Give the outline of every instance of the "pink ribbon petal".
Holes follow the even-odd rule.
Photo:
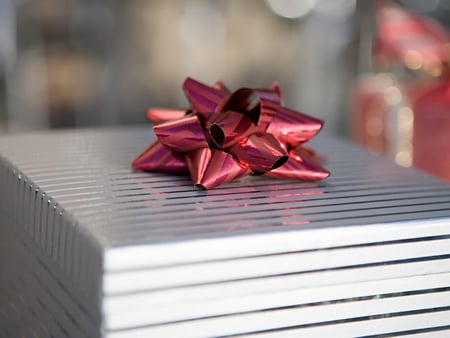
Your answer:
[[[190,110],[182,109],[168,109],[156,108],[152,108],[147,111],[147,119],[156,124],[162,123],[166,122],[180,119],[184,117],[190,113],[191,112]]]
[[[229,149],[229,152],[235,156],[239,161],[242,164],[249,167],[255,174],[261,174],[279,167],[283,165],[288,159],[288,155],[286,150],[274,136],[270,134],[252,134],[242,142],[237,143]]]
[[[154,131],[157,136],[159,141],[166,146],[172,149],[173,151],[182,153],[208,146],[205,137],[201,123],[196,115],[192,115],[181,119],[159,124],[154,126]]]
[[[193,151],[185,155],[186,157],[186,161],[190,170],[192,179],[196,187],[206,189],[210,189],[220,185],[250,174],[250,170],[237,162],[231,154],[218,150],[207,148],[201,148]]]
[[[330,174],[327,170],[322,167],[308,151],[303,151],[300,146],[289,152],[289,160],[282,166],[266,173],[265,176],[276,178],[295,179],[306,181],[318,181],[327,178]]]
[[[177,154],[172,151],[167,147],[163,145],[158,141],[157,141],[151,145],[132,162],[132,167],[137,170],[152,171],[166,172],[173,173],[185,173],[189,172],[186,164],[183,157]]]
[[[218,105],[226,98],[227,94],[221,89],[217,89],[204,84],[195,80],[191,78],[187,78],[183,84],[183,89],[192,106],[192,107],[195,112],[211,112],[215,111]]]
[[[299,143],[306,142],[317,134],[321,129],[324,124],[322,120],[306,115],[284,107],[280,107],[277,113],[273,118],[266,132],[271,133],[280,139],[284,143],[294,146]]]

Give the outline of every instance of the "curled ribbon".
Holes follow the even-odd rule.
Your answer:
[[[297,179],[308,181],[316,181],[329,177],[329,172],[320,165],[320,159],[304,143],[316,135],[323,126],[323,121],[300,113],[283,106],[280,89],[277,82],[267,89],[257,89],[243,88],[231,93],[220,80],[211,87],[188,77],[184,82],[183,89],[192,107],[188,110],[150,109],[147,113],[149,120],[153,122],[157,140],[132,162],[132,167],[138,170],[174,173],[190,173],[195,186],[204,189],[210,189],[227,182],[251,174],[257,174],[271,177]]]

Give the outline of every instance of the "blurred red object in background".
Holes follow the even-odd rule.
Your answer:
[[[377,8],[377,35],[374,51],[374,56],[378,73],[361,76],[356,83],[354,100],[353,121],[353,138],[368,149],[390,156],[400,165],[420,168],[444,179],[450,180],[450,75],[448,62],[449,56],[449,34],[444,28],[435,22],[420,16],[390,2],[382,2]]]

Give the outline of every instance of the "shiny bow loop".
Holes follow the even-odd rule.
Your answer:
[[[155,124],[154,131],[158,140],[132,162],[133,169],[181,173],[189,170],[195,186],[209,189],[249,174],[260,174],[280,178],[292,178],[310,181],[326,178],[330,173],[320,165],[320,159],[310,150],[304,147],[304,143],[317,134],[323,126],[322,121],[284,107],[280,89],[277,83],[266,89],[240,88],[232,94],[220,80],[211,87],[188,77],[183,84],[183,89],[191,105],[190,109],[150,109],[147,113],[148,118]]]
[[[173,157],[166,151],[164,155],[165,160],[172,163],[179,162],[179,154],[185,154],[185,159],[195,185],[199,187],[201,186],[207,189],[230,180],[247,175],[251,172],[255,174],[262,174],[280,166],[288,160],[288,155],[286,149],[272,134],[255,134],[256,126],[242,114],[234,112],[227,112],[223,114],[224,119],[214,119],[206,135],[198,117],[194,115],[187,116],[181,119],[171,121],[154,126],[154,131],[159,141],[157,146],[162,156],[161,147],[173,151]],[[213,132],[220,127],[220,137]],[[176,172],[181,171],[181,165],[176,167]]]
[[[180,158],[180,155],[184,156],[184,161],[188,168],[195,186],[209,189],[221,184],[246,175],[250,174],[250,168],[242,164],[232,155],[219,149],[214,149],[214,144],[207,143],[207,135],[198,115],[192,114],[180,119],[174,120],[159,124],[154,126],[154,131],[158,139],[156,144],[160,144],[159,148],[163,147],[170,152],[172,156],[166,152],[163,157],[169,158],[172,163]],[[178,172],[181,172],[181,166],[178,167]]]
[[[206,125],[209,137],[215,146],[235,156],[242,165],[251,169],[254,174],[261,174],[283,165],[288,159],[288,154],[285,147],[271,134],[265,133],[281,104],[281,95],[278,85],[274,84],[270,89],[260,89],[242,88],[229,95],[218,104]]]
[[[242,142],[237,143],[231,147],[230,146],[229,152],[235,156],[242,164],[249,167],[254,174],[263,174],[269,171],[277,168],[283,165],[289,158],[288,154],[284,146],[271,134],[252,134]]]

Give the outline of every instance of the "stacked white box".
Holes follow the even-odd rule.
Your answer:
[[[153,173],[137,173],[130,169],[130,161],[151,142],[153,132],[147,127],[38,133],[0,138],[0,216],[0,298],[0,336],[111,337],[176,337],[258,336],[265,337],[398,335],[412,333],[425,336],[450,334],[450,186],[423,173],[397,167],[386,160],[340,141],[320,135],[313,143],[314,147],[329,158],[327,165],[333,176],[319,184],[253,177],[230,183],[209,191],[194,190],[188,177]]]

